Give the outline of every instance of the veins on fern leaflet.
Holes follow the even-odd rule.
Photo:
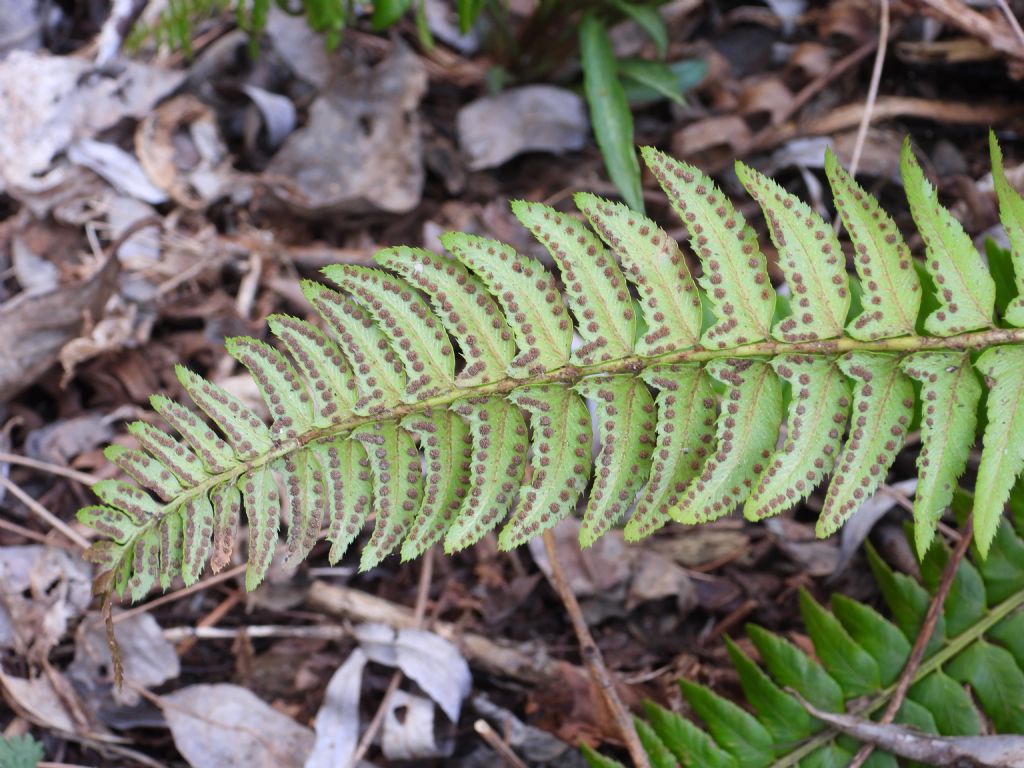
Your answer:
[[[921,273],[894,222],[829,152],[824,165],[838,214],[852,242],[852,275],[831,225],[776,182],[738,162],[736,173],[763,213],[789,292],[786,302],[772,286],[754,229],[704,172],[648,147],[641,153],[684,225],[700,270],[692,275],[680,246],[654,221],[623,206],[583,192],[573,198],[582,218],[533,202],[515,202],[512,209],[554,261],[555,270],[503,243],[457,232],[441,238],[447,255],[402,246],[377,253],[378,267],[335,265],[323,271],[334,287],[302,281],[318,323],[278,314],[267,320],[276,342],[229,338],[226,351],[249,370],[270,415],[269,423],[230,392],[179,366],[178,377],[194,408],[155,395],[151,403],[170,431],[139,421],[129,427],[138,448],[111,447],[107,455],[135,484],[108,480],[95,488],[103,504],[82,509],[78,516],[106,537],[91,550],[108,586],[136,600],[180,575],[190,585],[210,561],[216,569],[230,563],[236,528],[244,517],[248,528],[247,587],[259,585],[277,550],[283,520],[288,563],[300,562],[324,536],[336,563],[372,522],[359,567],[373,567],[394,550],[409,560],[440,541],[448,553],[465,548],[499,526],[498,546],[511,549],[581,508],[584,547],[624,520],[626,538],[636,541],[671,521],[698,525],[741,508],[754,521],[796,505],[831,476],[817,530],[820,536],[835,532],[884,480],[920,410],[919,486],[914,505],[917,551],[926,552],[975,441],[978,405],[987,390],[974,520],[982,555],[996,536],[1011,486],[1024,464],[1024,321],[1020,295],[997,306],[993,276],[918,166],[908,142],[900,160],[910,211],[926,245]],[[1024,288],[1024,202],[1007,180],[993,139],[993,174],[1018,292]],[[596,453],[587,401],[596,409]]]

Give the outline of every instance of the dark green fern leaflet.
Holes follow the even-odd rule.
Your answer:
[[[682,693],[698,721],[689,720],[652,702],[645,703],[645,718],[637,720],[639,734],[653,764],[679,766],[773,766],[777,768],[848,765],[860,745],[828,728],[805,709],[801,698],[820,712],[851,713],[875,719],[886,708],[951,552],[944,543],[929,548],[921,563],[922,583],[890,569],[872,550],[868,556],[885,602],[893,617],[891,621],[870,607],[836,593],[827,608],[803,590],[799,597],[800,608],[814,652],[813,657],[782,637],[751,624],[747,630],[761,661],[756,662],[727,637],[727,649],[749,708],[743,708],[696,682],[680,681]],[[895,721],[928,733],[951,737],[987,733],[1024,734],[1024,535],[1023,529],[1009,524],[1001,526],[983,561],[977,551],[960,563],[935,634]],[[882,766],[915,765],[878,750],[867,765]],[[584,756],[591,767],[616,768],[619,762],[584,749]],[[954,508],[969,509],[971,498],[961,490],[952,491]],[[656,762],[662,755],[672,755],[670,760]]]
[[[764,214],[786,283],[784,292],[773,288],[755,231],[705,173],[648,147],[642,154],[684,224],[701,271],[693,277],[681,247],[650,219],[588,193],[574,197],[582,217],[530,201],[512,207],[554,265],[482,237],[452,232],[441,239],[447,254],[397,246],[376,254],[377,267],[331,266],[323,271],[333,286],[302,282],[316,321],[276,314],[267,320],[274,340],[228,339],[227,349],[250,373],[266,407],[258,409],[183,367],[177,374],[193,405],[153,397],[163,428],[141,421],[128,427],[138,447],[112,447],[107,455],[135,484],[109,480],[95,489],[103,504],[80,512],[106,539],[93,549],[110,586],[137,599],[181,574],[188,583],[231,561],[237,525],[248,524],[247,585],[258,585],[283,541],[288,563],[298,563],[325,537],[334,563],[359,541],[361,568],[371,568],[392,552],[411,559],[439,541],[451,553],[498,529],[498,546],[513,548],[579,510],[584,547],[623,522],[629,540],[641,539],[671,521],[696,525],[740,509],[752,521],[783,512],[829,481],[818,534],[833,533],[883,481],[920,412],[919,487],[915,504],[918,549],[926,552],[975,442],[979,403],[986,405],[974,516],[979,548],[985,555],[999,534],[1004,505],[1024,462],[1024,319],[1018,296],[996,302],[993,277],[919,168],[908,145],[901,160],[911,212],[921,232],[926,270],[936,294],[926,298],[914,257],[892,221],[830,154],[825,169],[852,246],[853,275],[831,226],[777,183],[740,163],[736,172]],[[1024,199],[1007,183],[993,142],[997,192],[1018,289],[1024,281]],[[854,295],[860,307],[848,322]]]

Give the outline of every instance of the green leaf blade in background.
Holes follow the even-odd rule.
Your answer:
[[[644,207],[639,164],[634,147],[633,119],[623,86],[618,76],[618,66],[607,31],[601,21],[591,14],[584,16],[579,29],[579,46],[584,79],[584,93],[588,105],[592,127],[611,179],[628,205],[641,213]]]

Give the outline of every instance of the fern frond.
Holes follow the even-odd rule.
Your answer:
[[[664,765],[749,767],[840,766],[848,764],[860,745],[814,719],[791,689],[820,712],[855,713],[861,717],[878,717],[893,696],[895,686],[951,552],[944,546],[931,546],[921,565],[923,584],[893,571],[870,549],[868,558],[893,621],[866,605],[835,593],[828,608],[802,589],[798,602],[814,657],[777,634],[753,625],[746,629],[760,659],[759,664],[727,637],[727,650],[750,711],[693,682],[679,681],[684,698],[703,726],[647,701],[644,720],[638,720],[638,730],[654,764],[657,757],[667,753],[673,758]],[[928,733],[952,736],[979,735],[989,722],[997,733],[1024,733],[1024,713],[1019,705],[1024,698],[1024,588],[1023,531],[1006,524],[1000,528],[986,560],[977,553],[960,563],[935,633],[895,721]],[[615,768],[619,762],[585,749],[584,756],[591,767]],[[892,754],[876,751],[870,765],[893,766],[900,764]],[[969,495],[958,490],[955,505],[963,515],[970,506]]]
[[[171,431],[140,422],[129,426],[140,447],[110,449],[108,455],[138,486],[111,480],[95,488],[104,505],[83,510],[80,517],[108,537],[93,553],[115,588],[137,599],[181,573],[191,583],[209,557],[216,569],[228,563],[242,514],[248,523],[247,585],[258,585],[278,548],[282,526],[289,563],[301,561],[324,533],[335,563],[373,520],[360,567],[371,567],[395,550],[408,560],[440,540],[449,552],[468,546],[500,525],[499,546],[515,547],[582,506],[581,542],[587,546],[624,518],[630,540],[648,535],[668,521],[698,524],[741,508],[755,521],[793,506],[832,475],[817,532],[831,534],[882,483],[910,428],[920,388],[922,444],[915,515],[919,551],[926,551],[974,442],[978,402],[989,390],[974,518],[981,553],[996,539],[1009,489],[1024,467],[1024,326],[1011,307],[997,320],[992,277],[951,216],[940,205],[907,146],[902,160],[910,207],[925,239],[927,269],[938,291],[928,318],[919,318],[923,291],[911,254],[888,215],[829,155],[825,165],[840,216],[853,242],[856,277],[847,273],[840,243],[824,220],[774,182],[741,164],[736,171],[763,211],[789,287],[789,301],[778,301],[753,229],[703,172],[649,148],[642,154],[679,214],[701,268],[695,280],[677,243],[645,216],[585,193],[575,197],[582,219],[537,203],[516,202],[512,209],[553,258],[555,271],[501,243],[455,232],[441,239],[449,256],[401,246],[377,254],[378,268],[336,265],[324,272],[341,291],[306,280],[301,286],[320,323],[277,314],[267,321],[277,342],[229,338],[226,350],[250,371],[271,416],[269,424],[232,394],[181,367],[177,375],[195,407],[154,396],[153,406]],[[993,145],[998,197],[1012,242],[1024,248],[1024,202],[1002,177],[998,149]],[[1024,266],[1017,248],[1012,259],[1019,285]],[[848,320],[853,295],[860,297],[860,311]]]

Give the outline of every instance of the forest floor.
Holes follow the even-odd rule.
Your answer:
[[[0,729],[6,736],[33,733],[49,762],[79,765],[304,765],[329,680],[345,664],[347,705],[333,702],[333,716],[363,737],[380,709],[383,725],[370,729],[366,765],[500,766],[495,733],[529,766],[582,766],[575,746],[584,741],[622,757],[620,734],[588,672],[541,540],[506,554],[491,535],[465,552],[401,564],[395,556],[367,572],[357,572],[357,548],[332,567],[323,543],[295,570],[275,565],[265,585],[246,593],[239,563],[186,589],[179,584],[115,615],[128,677],[124,690],[113,690],[103,624],[90,591],[92,568],[80,557],[89,532],[74,521],[77,508],[93,502],[89,482],[117,474],[101,453],[109,442],[131,444],[124,425],[145,415],[153,392],[185,399],[173,367],[182,363],[251,402],[259,396],[223,347],[226,336],[266,336],[265,317],[276,312],[310,315],[298,283],[332,262],[369,264],[376,249],[398,243],[440,249],[439,235],[452,229],[480,233],[538,252],[509,210],[509,199],[539,200],[566,209],[576,189],[615,197],[580,101],[578,61],[570,52],[544,77],[546,108],[509,102],[509,89],[482,103],[501,76],[520,86],[516,66],[476,38],[458,38],[450,19],[432,18],[437,45],[424,49],[412,18],[379,35],[363,24],[347,31],[333,54],[300,22],[276,13],[257,47],[224,15],[196,27],[192,55],[143,48],[97,68],[105,4],[97,0],[19,20],[0,0],[0,600]],[[857,151],[857,176],[908,233],[914,232],[898,176],[900,144],[910,134],[926,171],[972,238],[1002,237],[989,174],[988,130],[997,131],[1011,178],[1024,178],[1024,45],[995,4],[893,1],[884,57],[879,59],[879,4],[868,0],[750,3],[675,1],[664,6],[670,61],[698,60],[707,68],[682,105],[660,100],[634,107],[636,144],[656,146],[711,173],[764,237],[762,218],[731,170],[736,159],[768,173],[828,215],[823,153],[831,145],[848,168]],[[758,525],[734,515],[700,527],[667,526],[642,544],[628,544],[615,531],[581,554],[572,520],[555,529],[557,557],[627,707],[648,698],[685,712],[676,680],[696,680],[729,697],[739,691],[723,637],[749,648],[743,625],[752,621],[809,648],[796,599],[802,587],[824,601],[835,591],[877,605],[880,595],[864,562],[867,540],[899,571],[918,571],[906,533],[918,448],[910,440],[879,493],[842,533],[822,541],[813,536],[822,490],[792,512]],[[457,687],[466,668],[472,681],[456,724],[432,707],[421,686],[395,678],[391,665],[353,663],[355,649],[402,642],[368,623],[430,630],[451,641],[456,657],[430,657],[431,674]],[[643,177],[647,213],[683,242],[685,233],[650,176]],[[624,22],[611,35],[620,56],[651,55],[651,43],[634,24]],[[231,700],[241,726],[232,733],[203,720],[203,699]],[[220,748],[205,763],[194,747],[214,740]],[[531,4],[515,1],[511,24],[521,23]],[[876,92],[871,71],[881,61]]]

